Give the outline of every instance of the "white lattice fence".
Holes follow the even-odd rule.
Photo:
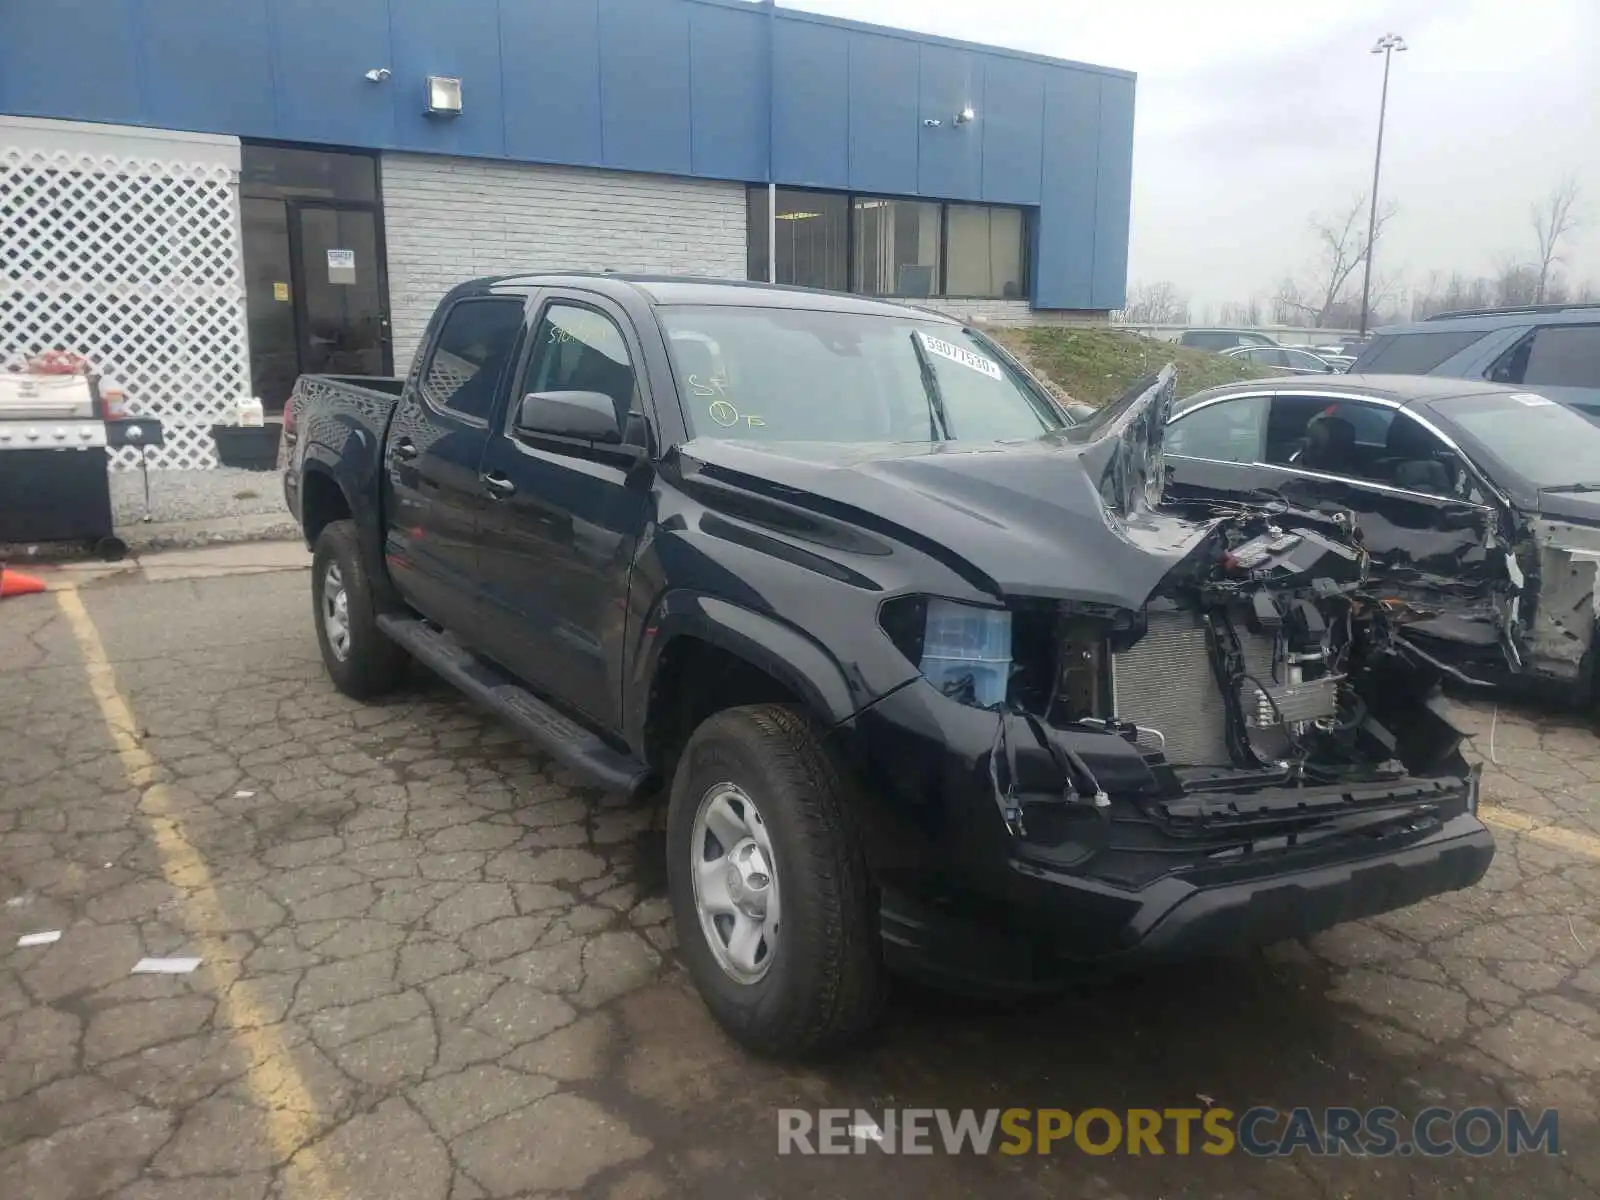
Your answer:
[[[83,354],[97,371],[123,385],[134,412],[162,417],[168,444],[150,460],[159,467],[215,467],[210,426],[230,412],[249,386],[236,173],[226,166],[0,145],[0,358],[61,348]],[[119,467],[136,463],[131,450],[119,456]]]

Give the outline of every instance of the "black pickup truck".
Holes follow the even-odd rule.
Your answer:
[[[1066,410],[991,338],[936,314],[856,297],[713,281],[563,275],[487,279],[459,286],[441,302],[405,381],[305,376],[295,388],[286,494],[314,553],[312,601],[326,668],[341,691],[366,698],[398,684],[408,658],[425,664],[520,728],[546,753],[599,786],[667,798],[668,885],[684,957],[713,1014],[747,1046],[774,1052],[810,1052],[841,1042],[873,1021],[892,970],[986,992],[1046,988],[1083,972],[1294,937],[1476,883],[1494,853],[1477,813],[1478,780],[1437,697],[1437,679],[1386,626],[1384,606],[1365,590],[1366,557],[1348,520],[1282,506],[1178,508],[1163,500],[1162,436],[1173,398],[1170,368],[1090,417]]]

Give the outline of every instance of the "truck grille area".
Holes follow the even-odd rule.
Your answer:
[[[1168,760],[1177,765],[1226,764],[1229,760],[1225,734],[1227,711],[1210,663],[1206,631],[1202,618],[1197,613],[1150,611],[1146,633],[1133,647],[1112,656],[1112,689],[1116,718],[1161,732]]]
[[[1210,661],[1206,623],[1198,613],[1159,610],[1148,613],[1146,635],[1132,647],[1112,656],[1112,692],[1116,718],[1162,733],[1166,759],[1176,766],[1225,766],[1231,763],[1227,740],[1227,707]],[[1236,630],[1248,673],[1270,685],[1274,654],[1273,638],[1241,628]],[[1312,687],[1302,684],[1302,690],[1315,694],[1315,711],[1298,709],[1283,719],[1300,720],[1323,715],[1332,694],[1327,685]],[[1286,705],[1292,694],[1279,697]],[[1296,700],[1311,700],[1312,696],[1298,696]],[[1273,714],[1269,704],[1266,708],[1269,720]],[[1252,697],[1256,689],[1246,683]]]

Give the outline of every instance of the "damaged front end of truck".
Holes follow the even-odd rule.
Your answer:
[[[1368,557],[1349,519],[1280,504],[1176,508],[1161,502],[1161,440],[1173,382],[1168,371],[1103,419],[1078,457],[1100,499],[1104,523],[1129,554],[1158,559],[1167,569],[1136,605],[1071,594],[1002,596],[1012,661],[1002,702],[976,673],[927,668],[926,648],[905,631],[939,632],[927,601],[912,596],[889,602],[885,627],[909,655],[922,654],[931,687],[905,690],[862,716],[878,761],[895,764],[903,792],[945,793],[950,836],[992,867],[991,887],[1016,899],[1042,922],[1027,952],[1063,962],[1221,949],[1301,934],[1477,882],[1492,856],[1492,840],[1477,819],[1478,774],[1461,755],[1462,738],[1440,698],[1440,670],[1400,636],[1384,597],[1370,587]],[[887,938],[919,958],[935,928],[942,943],[963,906],[891,890],[885,903]],[[1089,927],[1061,907],[1090,902],[1107,919]],[[983,798],[1001,846],[965,807]],[[971,934],[960,954],[978,953],[992,931]]]

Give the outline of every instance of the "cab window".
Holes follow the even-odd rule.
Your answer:
[[[624,335],[614,321],[596,310],[573,304],[552,302],[545,311],[536,330],[532,354],[521,393],[567,391],[599,392],[610,397],[616,408],[619,426],[641,411],[635,373]]]
[[[497,396],[502,375],[510,361],[523,325],[523,301],[497,298],[465,300],[456,304],[447,314],[418,385],[430,405],[479,422],[486,420]]]

